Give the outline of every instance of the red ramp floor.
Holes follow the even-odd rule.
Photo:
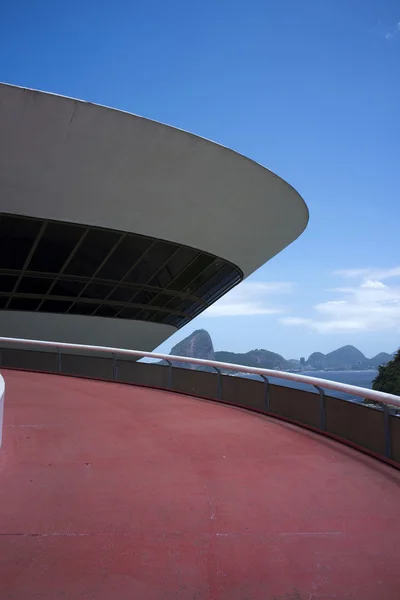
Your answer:
[[[3,370],[6,386],[4,441],[0,456],[0,599],[21,599],[178,600],[400,600],[400,477],[397,471],[345,446],[290,425],[246,411],[170,393],[117,384]]]

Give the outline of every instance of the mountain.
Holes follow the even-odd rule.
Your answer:
[[[222,351],[215,352],[215,360],[236,364],[261,368],[281,370],[287,369],[293,366],[280,355],[263,349],[258,350],[253,350],[246,353],[237,353]]]
[[[305,366],[310,366],[319,369],[333,369],[362,368],[367,360],[363,353],[361,352],[353,346],[347,345],[325,355],[321,353],[313,353],[309,358]]]
[[[195,331],[190,335],[172,348],[170,354],[176,356],[181,356],[197,358],[209,360],[215,360],[215,355],[212,341],[208,332],[203,329]],[[197,365],[193,365],[186,363],[173,362],[174,366],[182,367],[196,370],[205,368]]]
[[[326,368],[326,366],[325,355],[319,352],[314,352],[314,353],[310,355],[309,359],[305,362],[306,366],[310,366],[318,370],[320,370]]]
[[[366,358],[363,353],[353,346],[347,345],[325,355],[319,352],[312,353],[305,364],[305,368],[310,367],[317,370],[325,369],[344,370],[355,370],[360,369],[375,368],[390,361],[392,357],[390,354],[382,352],[371,359]]]
[[[395,354],[394,352],[392,355],[384,352],[381,352],[374,357],[368,360],[372,368],[378,368],[379,366],[387,364],[388,362],[392,360]]]
[[[214,351],[213,343],[209,334],[205,329],[195,331],[173,347],[170,353],[172,355],[198,358],[262,368],[280,370],[354,370],[374,368],[386,364],[394,357],[390,354],[382,352],[369,359],[355,347],[350,345],[345,346],[326,354],[319,352],[312,353],[307,361],[293,359],[287,360],[279,354],[263,349],[252,350],[246,353],[237,353],[225,351]],[[196,370],[201,369],[213,371],[212,367],[202,367],[174,361],[173,365]]]
[[[294,366],[300,366],[301,363],[299,359],[287,359],[287,362],[291,363]]]

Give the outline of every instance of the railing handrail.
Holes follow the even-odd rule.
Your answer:
[[[223,369],[267,377],[275,377],[301,383],[306,383],[315,387],[320,387],[365,398],[388,405],[400,407],[400,396],[377,391],[362,387],[315,377],[271,369],[261,369],[257,367],[250,367],[199,358],[194,358],[183,356],[174,356],[170,354],[161,354],[157,352],[148,352],[140,350],[131,350],[127,348],[114,348],[107,346],[93,346],[85,344],[72,344],[65,342],[56,342],[41,340],[32,340],[21,338],[0,337],[0,342],[34,346],[41,346],[59,349],[79,350],[104,353],[117,355],[118,354],[143,358],[152,358],[161,360],[199,365],[216,369]]]
[[[311,385],[362,397],[388,405],[400,407],[400,396],[360,387],[315,377],[280,371],[247,366],[204,359],[170,355],[159,353],[111,347],[79,344],[19,338],[0,337],[0,342],[25,345],[51,347],[57,349],[68,349],[106,353],[115,355],[119,354],[144,358],[150,358],[174,362],[193,364],[212,367],[218,370],[224,369],[244,373],[258,375],[266,377],[274,377]]]

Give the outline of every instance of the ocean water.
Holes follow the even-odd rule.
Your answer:
[[[363,371],[305,371],[300,374],[307,375],[312,377],[330,380],[356,386],[372,389],[372,383],[377,374],[377,370],[367,370]],[[312,386],[303,383],[276,378],[269,378],[271,384],[281,385],[286,387],[290,387],[307,391],[313,391],[317,392]],[[332,390],[326,389],[327,396],[328,395],[356,402],[361,402],[364,400],[360,397],[342,393]],[[246,377],[260,379],[258,376],[244,375]]]

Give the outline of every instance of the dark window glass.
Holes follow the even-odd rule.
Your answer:
[[[152,244],[152,240],[141,236],[126,235],[96,276],[102,279],[109,279],[118,281],[124,277],[130,268],[140,259],[143,254]]]
[[[57,300],[45,300],[40,307],[39,312],[65,313],[70,307],[72,303],[71,301]]]
[[[37,309],[41,301],[40,299],[36,299],[19,297],[13,297],[10,301],[8,308],[10,310],[33,311]]]
[[[78,281],[65,279],[61,279],[56,281],[49,295],[75,297],[81,292],[83,288],[86,283],[83,281]]]
[[[219,274],[224,266],[224,262],[220,260],[214,260],[207,268],[198,275],[194,281],[190,284],[191,292],[193,295],[202,297],[205,290],[209,289],[212,284],[211,282],[215,275],[219,279]]]
[[[202,295],[207,302],[211,298],[221,294],[221,291],[235,282],[236,282],[236,278],[230,266],[227,265],[217,273],[208,283],[207,287],[202,286]]]
[[[169,316],[168,313],[161,311],[159,312],[155,312],[149,319],[150,322],[162,323],[167,315],[168,316]]]
[[[171,258],[168,264],[169,269],[173,277],[176,277],[182,270],[188,266],[190,262],[194,260],[199,253],[197,250],[192,249],[183,247]]]
[[[138,307],[135,317],[129,317],[130,318],[136,318],[140,320],[148,321],[151,316],[153,316],[155,311],[151,311],[147,309],[139,308]],[[127,318],[129,318],[128,317],[124,317]]]
[[[95,316],[104,317],[108,317],[112,318],[116,316],[116,314],[120,311],[122,307],[117,306],[113,305],[101,305],[97,310],[94,315]]]
[[[98,268],[107,256],[120,237],[120,233],[113,231],[108,231],[100,229],[91,229],[75,253],[64,272],[71,275],[85,276],[92,277]]]
[[[206,255],[199,255],[183,272],[183,273],[176,278],[168,287],[172,289],[177,291],[181,291],[185,293],[189,293],[189,289],[191,289],[190,283],[195,280],[197,276],[213,262],[214,258],[210,256]]]
[[[94,303],[89,303],[77,302],[70,308],[69,313],[70,314],[88,315],[92,315],[97,308],[101,305]]]
[[[30,251],[42,226],[42,220],[31,219],[11,216],[1,216],[0,221],[0,268],[15,269],[22,269],[28,257]]]
[[[96,299],[103,299],[107,297],[114,288],[110,285],[98,283],[91,283],[86,287],[82,293],[82,297]]]
[[[46,294],[53,280],[49,278],[44,278],[29,276],[24,276],[21,280],[16,291],[18,293],[41,294],[41,295]]]
[[[196,278],[191,285],[191,293],[195,296],[200,296],[201,299],[205,293],[213,286],[213,282],[222,280],[222,278],[226,276],[227,272],[223,270],[230,267],[224,267],[225,263],[220,260],[216,260],[206,269],[201,273]]]
[[[166,287],[182,270],[186,268],[189,264],[199,253],[198,251],[187,248],[181,248],[173,254],[167,264],[149,283],[157,287]]]
[[[119,318],[128,319],[135,319],[140,312],[140,307],[139,309],[134,307],[124,307],[118,315]]]
[[[171,299],[170,295],[164,294],[159,294],[149,303],[152,305],[160,307],[164,307]]]
[[[162,268],[165,262],[168,261],[177,248],[178,247],[167,242],[158,242],[150,248],[143,258],[125,278],[127,281],[135,283],[148,283],[155,273]]]
[[[115,318],[148,320],[180,327],[200,312],[241,278],[240,271],[225,261],[191,248],[180,247],[176,244],[139,235],[80,225],[15,216],[2,215],[0,219],[0,256],[0,270],[0,308],[86,315]],[[184,312],[188,316],[175,314],[168,311]]]
[[[170,270],[168,265],[164,267],[163,267],[160,272],[156,275],[149,281],[149,285],[161,288],[165,287],[172,281],[173,277]]]
[[[18,278],[16,275],[0,275],[0,292],[10,292],[13,290]]]
[[[188,299],[180,304],[177,309],[178,310],[181,312],[184,312],[190,314],[191,309],[195,306],[197,307],[198,306],[197,303],[194,303],[193,300]]]
[[[167,302],[165,306],[169,309],[177,309],[177,308],[182,302],[182,297],[170,297],[169,301]]]
[[[166,315],[164,319],[162,321],[163,324],[170,325],[174,327],[180,327],[187,323],[190,320],[185,318],[178,315]]]
[[[58,273],[61,269],[85,231],[85,227],[63,223],[54,223],[52,222],[47,224],[46,228],[42,235],[34,253],[27,267],[27,270],[51,273]]]
[[[151,301],[155,299],[159,292],[152,291],[146,290],[141,290],[141,291],[133,295],[131,299],[132,302],[139,304],[147,304],[151,303]]]
[[[129,302],[131,298],[135,295],[136,291],[135,289],[122,286],[118,286],[120,287],[115,288],[108,300],[114,301],[125,302]]]

